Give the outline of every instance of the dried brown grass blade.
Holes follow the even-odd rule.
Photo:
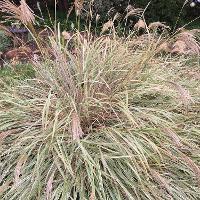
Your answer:
[[[183,144],[182,144],[180,139],[176,133],[170,129],[168,128],[163,128],[164,133],[171,139],[175,146],[177,146],[179,148],[183,146]]]
[[[18,162],[17,161],[17,166],[16,166],[14,174],[15,180],[15,185],[18,185],[20,181],[21,170],[26,161],[28,157],[28,156],[29,155],[25,154],[21,156],[20,155]]]
[[[156,170],[150,169],[150,173],[155,182],[157,182],[160,186],[160,187],[164,189],[170,194],[171,194],[171,192],[170,185],[169,185],[167,180],[160,175]]]
[[[0,145],[2,143],[5,138],[14,133],[16,133],[16,132],[18,129],[11,129],[13,130],[11,130],[0,132]],[[19,127],[19,129],[19,131],[20,129]]]
[[[46,190],[46,200],[51,200],[52,198],[52,194],[53,184],[54,174],[53,172],[49,179],[47,183]]]
[[[84,133],[82,129],[80,119],[77,113],[75,112],[73,112],[72,115],[71,129],[72,135],[73,140],[75,140],[79,139],[83,137]]]
[[[1,132],[0,135],[0,145],[2,143],[4,139],[12,133],[11,131],[4,131],[6,132]]]
[[[196,164],[195,163],[192,159],[185,155],[186,154],[181,153],[182,157],[181,155],[182,162],[183,160],[187,165],[187,166],[191,167],[190,168],[194,173],[198,181],[199,186],[200,188],[200,169],[198,165]]]
[[[12,181],[8,181],[6,182],[0,186],[0,196],[2,194],[8,189],[11,182]]]
[[[90,196],[89,200],[95,200],[95,192],[92,192]]]
[[[180,97],[180,101],[186,106],[187,106],[194,102],[194,101],[188,90],[187,90],[180,85],[176,83],[171,81],[166,81],[171,84],[178,93]]]

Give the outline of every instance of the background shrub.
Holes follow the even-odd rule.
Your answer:
[[[5,32],[0,30],[0,51],[2,52],[6,50],[11,44],[11,40],[5,33]]]
[[[173,26],[176,22],[180,13],[180,17],[179,24],[181,24],[185,23],[193,18],[198,16],[199,10],[200,12],[199,7],[191,8],[190,7],[188,3],[183,9],[182,9],[184,2],[183,0],[175,0],[177,1],[171,0],[166,1],[164,0],[153,0],[146,11],[146,15],[145,16],[146,20],[150,22],[157,21],[163,21],[168,23]],[[94,9],[95,9],[97,13],[102,14],[103,16],[113,7],[118,12],[124,12],[124,11],[129,4],[134,5],[137,7],[145,8],[148,4],[150,0],[98,0],[94,0]]]

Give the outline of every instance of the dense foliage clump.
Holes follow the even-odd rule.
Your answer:
[[[197,155],[200,149],[198,136],[200,132],[199,121],[199,95],[200,87],[196,70],[198,70],[198,60],[187,59],[183,57],[176,58],[164,57],[157,55],[157,47],[159,47],[159,41],[151,43],[148,39],[142,41],[143,45],[138,48],[137,43],[139,39],[126,41],[104,37],[98,38],[93,41],[82,39],[78,32],[72,39],[77,49],[73,54],[55,41],[51,40],[51,51],[54,57],[52,61],[49,56],[44,56],[45,60],[32,62],[37,76],[30,80],[19,81],[0,94],[0,133],[1,143],[0,148],[1,198],[13,200],[21,198],[26,199],[114,199],[163,199],[197,199],[200,194],[199,182],[200,178],[200,161]],[[186,73],[192,68],[194,70],[193,74]]]
[[[128,5],[131,5],[135,7],[145,8],[148,4],[148,8],[146,9],[145,16],[148,22],[160,21],[165,22],[173,26],[174,25],[178,22],[179,25],[182,25],[187,22],[199,16],[200,9],[198,6],[192,9],[189,5],[189,1],[186,5],[183,0],[175,0],[177,1],[171,0],[167,1],[163,0],[154,0],[150,2],[150,5],[148,0],[94,0],[93,3],[93,10],[94,12],[99,14],[103,17],[108,16],[107,13],[112,10],[113,13],[119,12],[120,14],[124,13]]]

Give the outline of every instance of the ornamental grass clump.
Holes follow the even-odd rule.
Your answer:
[[[115,39],[103,36],[90,41],[80,38],[80,34],[76,34],[73,38],[76,50],[73,54],[61,45],[51,39],[51,56],[46,56],[41,60],[35,60],[33,64],[36,75],[34,79],[18,81],[5,91],[0,93],[0,199],[75,199],[87,200],[124,199],[198,199],[200,195],[200,173],[198,153],[200,151],[198,135],[200,131],[199,120],[199,93],[200,85],[198,81],[181,73],[188,65],[188,60],[184,58],[159,57],[154,55],[156,48],[153,44],[147,45],[137,50],[131,50],[130,41]],[[194,62],[193,67],[199,65]]]

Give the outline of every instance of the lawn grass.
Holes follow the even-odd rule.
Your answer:
[[[33,78],[35,75],[33,67],[32,68],[31,64],[25,63],[27,64],[18,64],[14,66],[10,65],[9,64],[9,63],[3,67],[0,71],[0,79],[3,80],[10,80],[14,79],[23,80],[29,78]]]
[[[14,66],[11,65],[10,66],[8,62],[7,65],[4,66],[4,68],[0,69],[0,92],[7,90],[7,88],[15,84],[17,80],[18,81],[22,81],[27,79],[34,78],[35,76],[35,72],[31,64],[25,63],[27,64],[18,64]]]

